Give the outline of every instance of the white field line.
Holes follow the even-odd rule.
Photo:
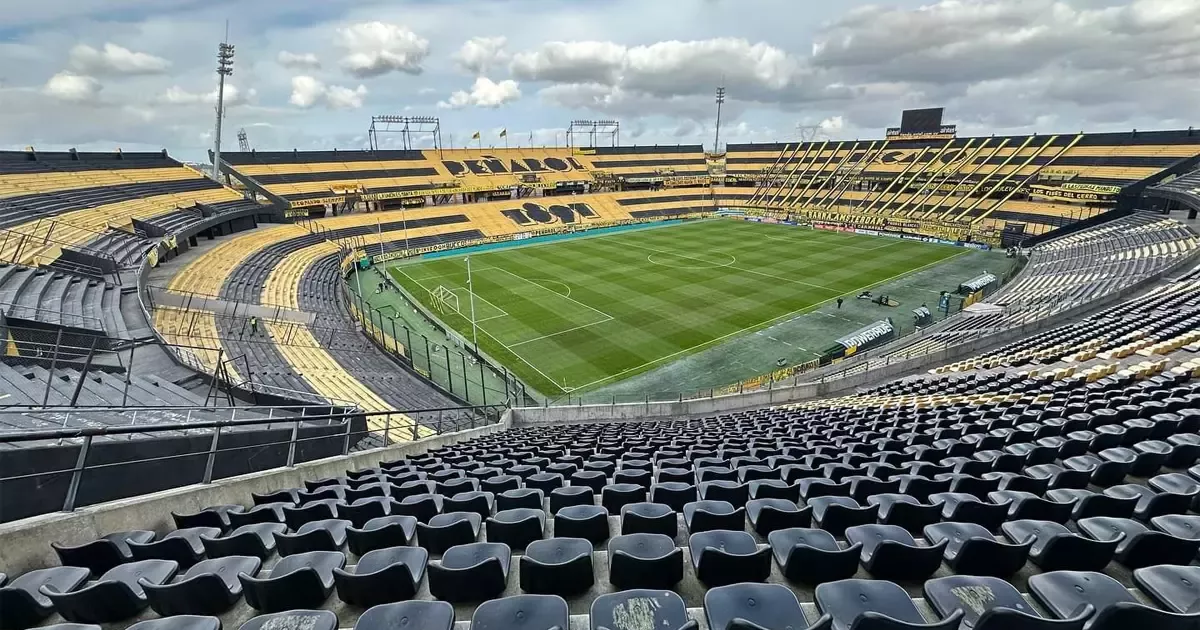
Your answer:
[[[610,320],[614,318],[611,315],[593,307],[583,303],[568,295],[564,295],[532,280],[526,278],[501,267],[491,267],[490,269],[504,272],[505,273],[525,282],[532,284],[544,290],[553,294],[558,297],[566,299],[578,305],[588,309]]]
[[[477,329],[485,335],[491,338],[506,349],[513,355],[538,373],[561,390],[561,386],[558,386],[556,381],[542,371],[535,365],[513,350],[510,346],[499,339],[482,327],[478,327],[478,320],[476,324]],[[401,269],[401,273],[419,286],[428,291],[427,287],[419,281],[414,279]]]
[[[778,321],[800,313],[818,308],[835,300],[837,296],[744,328],[679,351],[621,371],[617,373],[569,390],[578,391],[619,377],[629,372],[635,371],[716,343],[751,330],[768,327]],[[946,262],[970,252],[965,250],[945,259],[932,262],[919,268],[906,271],[848,292],[846,294],[853,294],[886,283],[903,276],[919,272],[930,267]]]
[[[608,322],[614,319],[610,317],[609,319],[602,320],[578,326],[564,330],[530,339],[521,341],[513,344],[509,347],[516,347],[527,344],[551,338],[556,336]]]

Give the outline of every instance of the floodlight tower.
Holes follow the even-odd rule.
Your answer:
[[[225,41],[219,45],[217,58],[218,62],[217,72],[219,80],[215,132],[215,141],[213,155],[213,177],[216,181],[221,182],[221,176],[220,172],[222,125],[224,114],[223,96],[226,77],[232,75],[235,52],[235,47],[228,43],[228,25],[227,23]]]
[[[724,86],[719,86],[716,91],[717,116],[716,117],[716,127],[713,153],[719,153],[719,139],[722,105],[724,104],[726,95],[726,90]]]

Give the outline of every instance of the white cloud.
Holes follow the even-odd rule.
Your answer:
[[[353,89],[335,85],[327,85],[311,76],[302,75],[293,77],[291,82],[292,90],[289,102],[296,107],[307,109],[322,104],[329,109],[341,110],[362,108],[368,91],[366,87],[361,85]]]
[[[209,92],[204,93],[192,92],[178,86],[172,86],[159,96],[159,102],[172,105],[186,105],[205,104],[216,105],[219,91],[215,88]],[[257,95],[257,91],[252,88],[246,92],[242,92],[236,85],[226,83],[225,87],[224,100],[226,107],[232,107],[245,104]]]
[[[512,80],[503,80],[497,83],[486,77],[477,77],[470,91],[457,91],[452,94],[449,99],[438,103],[438,108],[461,109],[471,106],[485,108],[496,108],[517,100],[522,96],[517,82]]]
[[[475,37],[465,42],[454,56],[455,62],[464,70],[475,75],[482,75],[490,69],[507,61],[509,56],[505,49],[508,39],[500,35],[495,37]]]
[[[295,53],[284,50],[279,52],[277,57],[277,61],[281,66],[291,69],[316,69],[321,67],[320,61],[316,54],[312,53]]]
[[[135,52],[110,42],[105,43],[102,50],[83,44],[78,44],[71,49],[69,55],[69,66],[80,73],[91,75],[137,75],[160,74],[166,71],[172,64],[167,60],[147,53]]]
[[[838,133],[845,128],[846,124],[843,116],[835,116],[822,120],[817,126],[820,131],[830,135]]]
[[[402,25],[374,21],[355,24],[338,30],[337,44],[347,52],[342,61],[343,68],[357,78],[375,77],[395,71],[413,75],[423,72],[422,63],[430,53],[429,41]]]
[[[95,104],[103,87],[95,78],[88,76],[75,74],[69,71],[63,71],[56,74],[47,81],[42,90],[44,94],[60,101]]]
[[[582,41],[578,42],[547,42],[535,51],[516,53],[510,67],[514,77],[524,80],[569,83],[593,83],[611,84],[616,81],[627,51],[627,47],[611,42]]]

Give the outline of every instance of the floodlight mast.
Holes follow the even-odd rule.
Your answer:
[[[385,134],[396,134],[401,136],[401,145],[404,150],[416,150],[416,137],[425,136],[432,138],[434,149],[440,152],[443,148],[440,133],[440,121],[438,117],[425,116],[377,115],[372,117],[368,137],[371,151],[376,152],[381,150],[381,136]]]
[[[716,91],[716,104],[717,106],[714,145],[713,153],[720,153],[719,144],[722,105],[725,103],[726,95],[726,90],[724,86],[719,86]]]
[[[232,75],[236,47],[228,43],[228,23],[227,21],[225,40],[219,45],[217,58],[218,64],[217,72],[219,80],[216,112],[215,137],[213,155],[213,167],[212,176],[214,180],[220,182],[222,178],[220,173],[221,157],[222,123],[225,114],[223,96],[224,98],[225,77]]]

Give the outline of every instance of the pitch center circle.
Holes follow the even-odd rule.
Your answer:
[[[712,262],[693,257],[667,253],[653,253],[646,256],[651,264],[675,269],[690,270],[712,269],[732,266],[737,263],[737,258],[731,254],[718,254],[728,258],[728,262]],[[667,262],[662,259],[671,260]]]

